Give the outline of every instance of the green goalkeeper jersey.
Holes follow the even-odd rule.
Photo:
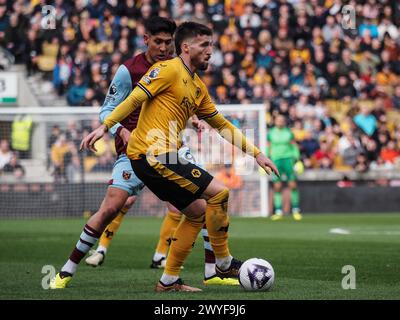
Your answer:
[[[289,158],[294,158],[294,159],[298,158],[298,150],[296,146],[291,142],[294,140],[294,136],[292,132],[289,128],[286,127],[282,128],[274,127],[269,130],[267,135],[267,139],[270,144],[269,151],[270,159],[275,160]]]

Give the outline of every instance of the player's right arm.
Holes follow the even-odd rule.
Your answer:
[[[168,67],[167,63],[164,61],[162,66],[154,65],[140,81],[138,84],[126,99],[115,108],[104,120],[102,125],[87,136],[81,141],[80,149],[88,149],[95,152],[97,151],[94,146],[94,143],[98,140],[103,137],[106,132],[115,125],[120,122],[139,107],[147,100],[152,98],[169,87],[173,82],[176,75],[176,72],[173,67]]]
[[[103,124],[93,131],[87,136],[83,139],[80,146],[80,150],[84,149],[88,149],[94,152],[98,152],[94,146],[95,142],[102,138],[107,131],[115,125],[127,117],[131,113],[136,109],[142,105],[142,103],[148,99],[146,93],[137,86],[125,100],[112,111],[109,115],[103,122]]]
[[[121,65],[117,70],[116,74],[113,78],[111,83],[106,97],[100,112],[99,117],[102,124],[107,117],[118,105],[122,103],[131,92],[132,90],[132,82],[131,77],[129,71],[125,65]],[[109,132],[114,136],[117,134],[126,142],[131,132],[118,122],[117,124],[110,128]]]

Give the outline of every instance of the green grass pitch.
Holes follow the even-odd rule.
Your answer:
[[[133,217],[126,218],[112,244],[103,266],[94,268],[81,264],[68,289],[55,291],[42,289],[42,266],[53,265],[58,270],[65,262],[76,242],[84,224],[85,219],[62,219],[0,220],[0,299],[153,299],[245,300],[298,299],[400,299],[400,214],[355,214],[313,215],[309,214],[299,223],[286,216],[283,221],[273,222],[265,218],[231,218],[230,237],[230,247],[233,255],[243,260],[253,257],[259,257],[270,261],[276,271],[275,285],[270,292],[245,292],[239,287],[204,286],[202,282],[203,274],[203,244],[200,236],[180,275],[187,283],[204,289],[202,293],[173,293],[155,294],[154,287],[163,271],[148,269],[157,240],[161,218]],[[346,265],[353,265],[356,271],[356,290],[346,290],[342,289],[342,268]],[[351,234],[335,234],[328,232],[335,227],[348,230]]]

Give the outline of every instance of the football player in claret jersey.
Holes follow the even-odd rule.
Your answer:
[[[109,132],[115,137],[115,145],[117,153],[117,160],[113,169],[112,178],[109,182],[109,189],[106,195],[105,201],[110,205],[110,210],[118,210],[121,203],[125,201],[125,205],[120,209],[118,214],[115,218],[106,228],[100,237],[99,244],[96,251],[90,250],[90,256],[85,260],[88,265],[96,267],[103,263],[109,246],[119,227],[126,213],[136,200],[136,196],[140,190],[144,185],[136,176],[132,170],[129,160],[126,155],[126,149],[131,131],[136,127],[141,108],[138,108],[124,120],[114,126]],[[154,17],[147,20],[144,24],[146,32],[143,39],[147,47],[146,52],[141,53],[125,61],[118,69],[110,85],[108,93],[100,113],[100,120],[103,121],[131,92],[141,78],[155,62],[170,58],[174,50],[172,37],[177,25],[171,20],[159,17]],[[168,235],[175,226],[180,222],[181,214],[170,211],[166,215],[162,228],[162,234]],[[169,239],[160,239],[160,243],[157,249],[163,253],[167,251],[166,244]]]
[[[184,284],[180,276],[181,268],[193,245],[205,221],[211,243],[216,259],[215,273],[222,278],[237,277],[242,262],[232,257],[228,245],[229,218],[227,212],[229,190],[199,166],[189,162],[179,161],[178,150],[182,144],[179,136],[189,118],[195,114],[221,133],[225,139],[255,158],[258,164],[271,175],[272,171],[280,175],[274,164],[243,136],[241,132],[220,114],[213,103],[206,87],[197,74],[196,70],[206,70],[212,51],[212,31],[207,26],[192,22],[185,22],[178,27],[175,36],[175,49],[179,56],[173,59],[156,63],[140,81],[129,97],[106,118],[103,124],[82,140],[81,147],[95,151],[94,143],[99,139],[111,128],[139,107],[142,106],[137,127],[132,133],[128,143],[127,154],[131,161],[132,168],[141,181],[161,199],[169,202],[186,215],[177,228],[169,252],[164,272],[155,288],[157,292],[174,291],[201,291],[201,289]],[[204,213],[202,199],[208,202]]]

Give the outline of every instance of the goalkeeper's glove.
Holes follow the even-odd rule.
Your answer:
[[[303,173],[304,171],[304,165],[301,160],[297,160],[294,165],[294,169],[295,173],[299,175]]]

